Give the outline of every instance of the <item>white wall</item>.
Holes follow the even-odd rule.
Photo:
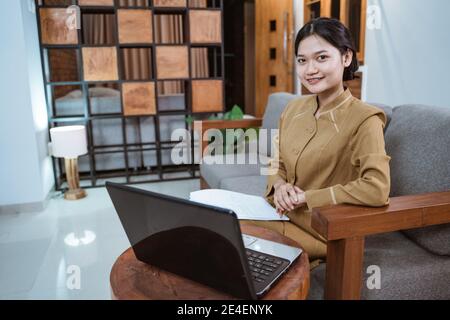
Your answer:
[[[36,17],[29,0],[3,0],[3,8],[0,12],[0,37],[1,41],[0,58],[0,190],[0,206],[43,203],[54,183],[51,160],[47,153],[48,136],[47,131],[47,116],[40,58]]]
[[[381,29],[366,29],[365,64],[364,68],[367,70],[364,80],[363,96],[366,101],[383,103],[392,106],[413,103],[450,107],[450,39],[449,35],[450,23],[448,16],[450,9],[450,0],[368,0],[368,7],[372,5],[379,6],[381,13]],[[295,13],[297,22],[303,21],[303,0],[294,0]],[[297,24],[296,29],[302,26]]]
[[[368,6],[373,5],[379,6],[381,11],[381,29],[366,30],[366,40],[365,57],[368,70],[367,79],[367,101],[384,103],[393,106],[410,103],[414,103],[450,107],[450,82],[449,78],[450,64],[450,43],[449,39],[450,21],[448,17],[450,10],[450,0],[430,0],[426,1],[418,0],[368,0]]]

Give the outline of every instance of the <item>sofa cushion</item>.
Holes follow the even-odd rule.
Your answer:
[[[450,257],[450,224],[441,224],[422,228],[412,229],[403,231],[404,234],[410,239],[422,247],[431,252],[438,255],[446,256]]]
[[[400,231],[384,234],[366,237],[361,299],[450,299],[450,258],[433,255],[409,240]],[[308,299],[323,299],[325,279],[325,270],[326,264],[322,264],[311,271],[311,284]],[[373,271],[368,271],[368,266],[378,266],[380,271],[380,289],[369,289],[367,285],[367,279],[373,275]]]
[[[394,108],[391,121],[385,135],[387,152],[392,158],[390,162],[391,174],[391,196],[397,196],[450,190],[450,145],[449,141],[450,133],[450,108],[444,108],[420,105],[402,105]],[[450,224],[429,227],[405,231],[409,238],[433,253],[439,254],[450,255]]]
[[[278,129],[279,121],[281,114],[289,102],[293,99],[299,97],[299,96],[290,93],[282,92],[274,93],[269,96],[265,111],[261,128],[267,130],[260,131],[259,138],[259,152],[263,155],[272,156],[272,148],[271,129]]]
[[[259,196],[263,196],[266,188],[267,180],[267,176],[255,175],[253,176],[248,176],[228,178],[222,180],[220,184],[220,189],[228,190],[230,191],[239,192],[247,194]]]
[[[226,164],[226,159],[223,155],[211,156],[205,156],[201,165],[200,166],[200,174],[206,181],[211,188],[220,188],[220,184],[223,179],[227,178],[258,175],[261,175],[261,170],[269,161],[268,157],[254,153],[247,153],[245,156],[245,164],[230,164]],[[254,163],[253,159],[258,159],[257,163]],[[219,164],[220,158],[223,164]]]
[[[392,119],[385,136],[387,153],[392,157],[390,162],[391,168],[391,196],[397,196],[450,190],[450,145],[449,141],[450,133],[450,109],[418,105],[403,105],[393,109]]]

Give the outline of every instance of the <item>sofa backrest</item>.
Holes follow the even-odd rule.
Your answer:
[[[450,190],[450,108],[445,108],[421,105],[403,105],[393,108],[392,118],[385,135],[387,154],[392,158],[390,162],[391,176],[391,196],[398,196]],[[450,224],[438,226],[409,230],[404,233],[412,240],[433,253],[444,255],[450,255]]]

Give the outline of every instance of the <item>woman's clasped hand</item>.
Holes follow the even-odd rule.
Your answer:
[[[275,190],[274,195],[274,203],[276,206],[277,213],[281,215],[285,214],[290,211],[294,210],[296,208],[304,205],[306,201],[305,198],[305,192],[297,186],[291,184],[284,181],[280,181],[274,185]]]

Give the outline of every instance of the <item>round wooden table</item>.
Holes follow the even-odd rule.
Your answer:
[[[119,256],[112,268],[110,276],[111,295],[113,299],[134,300],[152,299],[159,300],[175,300],[179,299],[188,300],[193,299],[197,300],[210,299],[219,300],[235,298],[227,294],[193,281],[160,269],[137,260],[131,247]],[[276,300],[297,300],[306,299],[309,288],[310,277],[308,255],[304,251],[301,256],[277,282],[263,297],[263,300],[275,299]],[[276,232],[260,227],[248,225],[241,225],[242,233],[293,246],[300,247],[296,242]]]

